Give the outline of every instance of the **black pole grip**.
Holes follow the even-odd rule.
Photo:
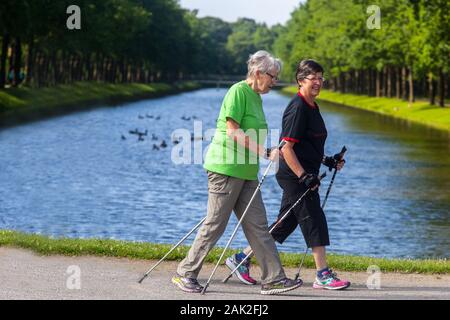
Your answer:
[[[342,158],[346,152],[347,150],[347,149],[344,145],[340,153],[341,157]]]
[[[340,153],[338,154],[339,155],[338,157],[340,158],[336,159],[336,157],[337,155],[336,155],[334,156],[335,160],[340,160],[342,159],[344,155],[347,150],[347,149],[344,145],[343,148],[342,148]]]

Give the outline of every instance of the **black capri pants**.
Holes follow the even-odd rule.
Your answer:
[[[282,244],[286,239],[296,228],[298,224],[302,231],[307,247],[330,246],[328,228],[326,218],[320,204],[320,197],[317,189],[314,191],[310,191],[303,199],[275,229],[271,233],[273,237],[278,243]],[[290,180],[277,178],[277,182],[283,190],[281,205],[278,219],[280,219],[304,193],[307,189],[305,186],[294,179]],[[276,222],[270,226],[270,230]]]

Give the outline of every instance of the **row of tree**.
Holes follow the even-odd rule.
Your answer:
[[[250,19],[243,18],[234,23],[228,23],[213,17],[197,18],[197,12],[183,9],[176,0],[4,0],[0,2],[0,89],[8,81],[15,87],[23,81],[28,85],[40,87],[76,81],[137,82],[172,81],[194,75],[202,77],[212,74],[233,74],[242,76],[246,71],[245,62],[249,54],[260,49],[272,51],[285,62],[283,79],[294,81],[293,76],[298,61],[311,57],[325,66],[330,88],[339,91],[408,99],[412,103],[416,96],[428,96],[432,104],[437,100],[443,106],[448,95],[450,28],[449,1],[444,0],[307,0],[299,5],[286,25],[269,28]],[[74,4],[81,8],[81,30],[69,30],[66,26],[67,8]],[[379,29],[372,29],[374,18],[366,10],[376,4],[381,12]]]
[[[241,19],[234,23],[228,23],[216,18],[197,18],[197,11],[189,11],[181,8],[177,0],[2,0],[0,4],[0,39],[1,43],[0,66],[0,89],[9,81],[15,87],[23,81],[30,86],[41,87],[76,81],[91,80],[111,82],[138,82],[171,81],[181,79],[187,75],[218,74],[245,74],[245,60],[250,53],[260,48],[270,48],[277,35],[264,24],[257,24],[254,20]],[[69,30],[65,24],[72,15],[65,12],[70,5],[77,5],[81,12],[81,30]]]
[[[307,58],[313,58],[324,65],[331,89],[343,92],[361,93],[379,97],[383,96],[401,98],[413,102],[416,95],[428,96],[431,103],[435,104],[436,94],[442,107],[445,103],[444,99],[448,93],[448,77],[450,65],[450,9],[448,0],[312,0],[308,0],[292,13],[291,19],[283,29],[274,45],[276,53],[286,62],[285,77],[292,79],[293,71],[298,61]],[[372,11],[373,5],[377,5],[380,13],[378,27],[376,23],[376,8]]]

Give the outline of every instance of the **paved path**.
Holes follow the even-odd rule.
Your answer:
[[[315,290],[311,288],[314,275],[314,270],[304,270],[301,275],[305,283],[301,288],[278,296],[264,296],[259,294],[260,286],[248,286],[240,284],[237,279],[232,277],[226,285],[220,282],[228,270],[225,266],[219,268],[205,296],[181,292],[170,282],[171,276],[175,273],[177,262],[165,262],[152,272],[150,276],[140,285],[137,281],[141,275],[151,267],[154,262],[150,261],[100,257],[89,257],[41,256],[26,250],[0,247],[0,299],[129,299],[200,300],[206,299],[215,300],[246,300],[281,299],[285,300],[326,299],[450,299],[450,275],[429,275],[407,274],[381,274],[381,290],[369,290],[366,284],[369,274],[363,272],[359,273],[340,272],[339,276],[352,280],[352,287],[343,291],[333,291]],[[68,289],[67,284],[74,286],[77,282],[71,282],[70,278],[74,276],[78,267],[81,274],[81,289]],[[200,283],[205,283],[214,265],[206,264],[199,278]],[[292,277],[296,273],[297,269],[286,269],[287,274]],[[257,279],[259,270],[255,267],[251,272]],[[78,266],[70,270],[69,266]]]

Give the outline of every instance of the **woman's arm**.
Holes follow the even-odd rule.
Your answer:
[[[294,173],[297,177],[300,177],[305,171],[298,160],[293,148],[296,142],[286,141],[285,145],[282,147],[282,151],[284,159],[288,165],[289,167]]]
[[[240,127],[239,123],[228,117],[226,122],[227,130],[227,135],[239,144],[252,152],[262,157],[265,157],[265,150],[264,146],[260,145],[255,141],[251,139],[244,132]]]

